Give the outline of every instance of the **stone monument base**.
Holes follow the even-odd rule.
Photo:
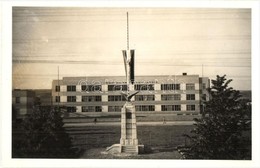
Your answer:
[[[137,155],[143,153],[144,153],[144,145],[124,145],[118,144],[114,144],[111,146],[106,148],[106,152],[112,154],[122,154],[133,155]]]

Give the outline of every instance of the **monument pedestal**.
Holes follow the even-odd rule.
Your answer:
[[[138,145],[137,132],[136,120],[135,107],[131,102],[126,102],[121,111],[121,133],[120,144],[115,144],[108,148],[107,149],[108,152],[115,153],[121,153],[132,154],[137,155],[138,153],[142,153],[144,148],[144,145]]]
[[[137,130],[136,123],[135,106],[130,102],[126,102],[121,111],[121,136],[120,143],[122,147],[121,153],[134,153],[138,154],[138,147]]]

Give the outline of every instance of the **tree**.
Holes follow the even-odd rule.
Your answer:
[[[192,130],[190,135],[183,135],[190,140],[190,144],[178,147],[178,151],[183,155],[183,158],[192,159],[251,159],[251,121],[251,107],[247,103],[249,102],[242,101],[240,98],[240,92],[228,86],[232,80],[231,79],[227,80],[225,75],[223,76],[217,76],[217,80],[212,80],[212,87],[208,89],[210,97],[210,100],[207,102],[204,100],[206,106],[205,110],[205,114],[200,118],[195,119],[194,129]]]
[[[17,142],[19,149],[16,150],[16,157],[35,158],[70,158],[75,157],[75,152],[72,150],[71,141],[68,135],[63,127],[63,122],[60,113],[59,109],[55,109],[51,107],[36,107],[33,112],[33,113],[28,116],[22,123],[23,137],[21,141]]]

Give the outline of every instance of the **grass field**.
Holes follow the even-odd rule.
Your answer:
[[[193,125],[159,125],[155,126],[138,126],[138,135],[139,144],[144,144],[146,150],[149,154],[137,157],[146,158],[163,158],[167,159],[172,158],[178,158],[175,148],[179,145],[185,144],[186,142],[185,138],[182,135],[186,133],[188,134],[193,127]],[[73,145],[75,147],[84,150],[82,158],[113,158],[115,157],[101,155],[97,154],[105,150],[105,148],[110,146],[119,142],[121,134],[120,131],[120,126],[89,126],[85,127],[67,127],[66,130],[69,134],[72,139]],[[129,158],[135,158],[134,156]]]

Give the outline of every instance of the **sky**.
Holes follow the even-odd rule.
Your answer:
[[[126,12],[129,12],[129,41],[130,49],[135,49],[135,75],[181,75],[184,71],[189,75],[195,74],[213,79],[218,75],[227,75],[227,79],[234,79],[230,85],[235,89],[242,90],[251,90],[251,9],[213,8],[96,8],[18,7],[13,7],[12,45],[13,65],[13,89],[50,89],[52,80],[57,79],[59,66],[59,78],[71,76],[125,76],[122,52],[127,46],[127,29]]]

